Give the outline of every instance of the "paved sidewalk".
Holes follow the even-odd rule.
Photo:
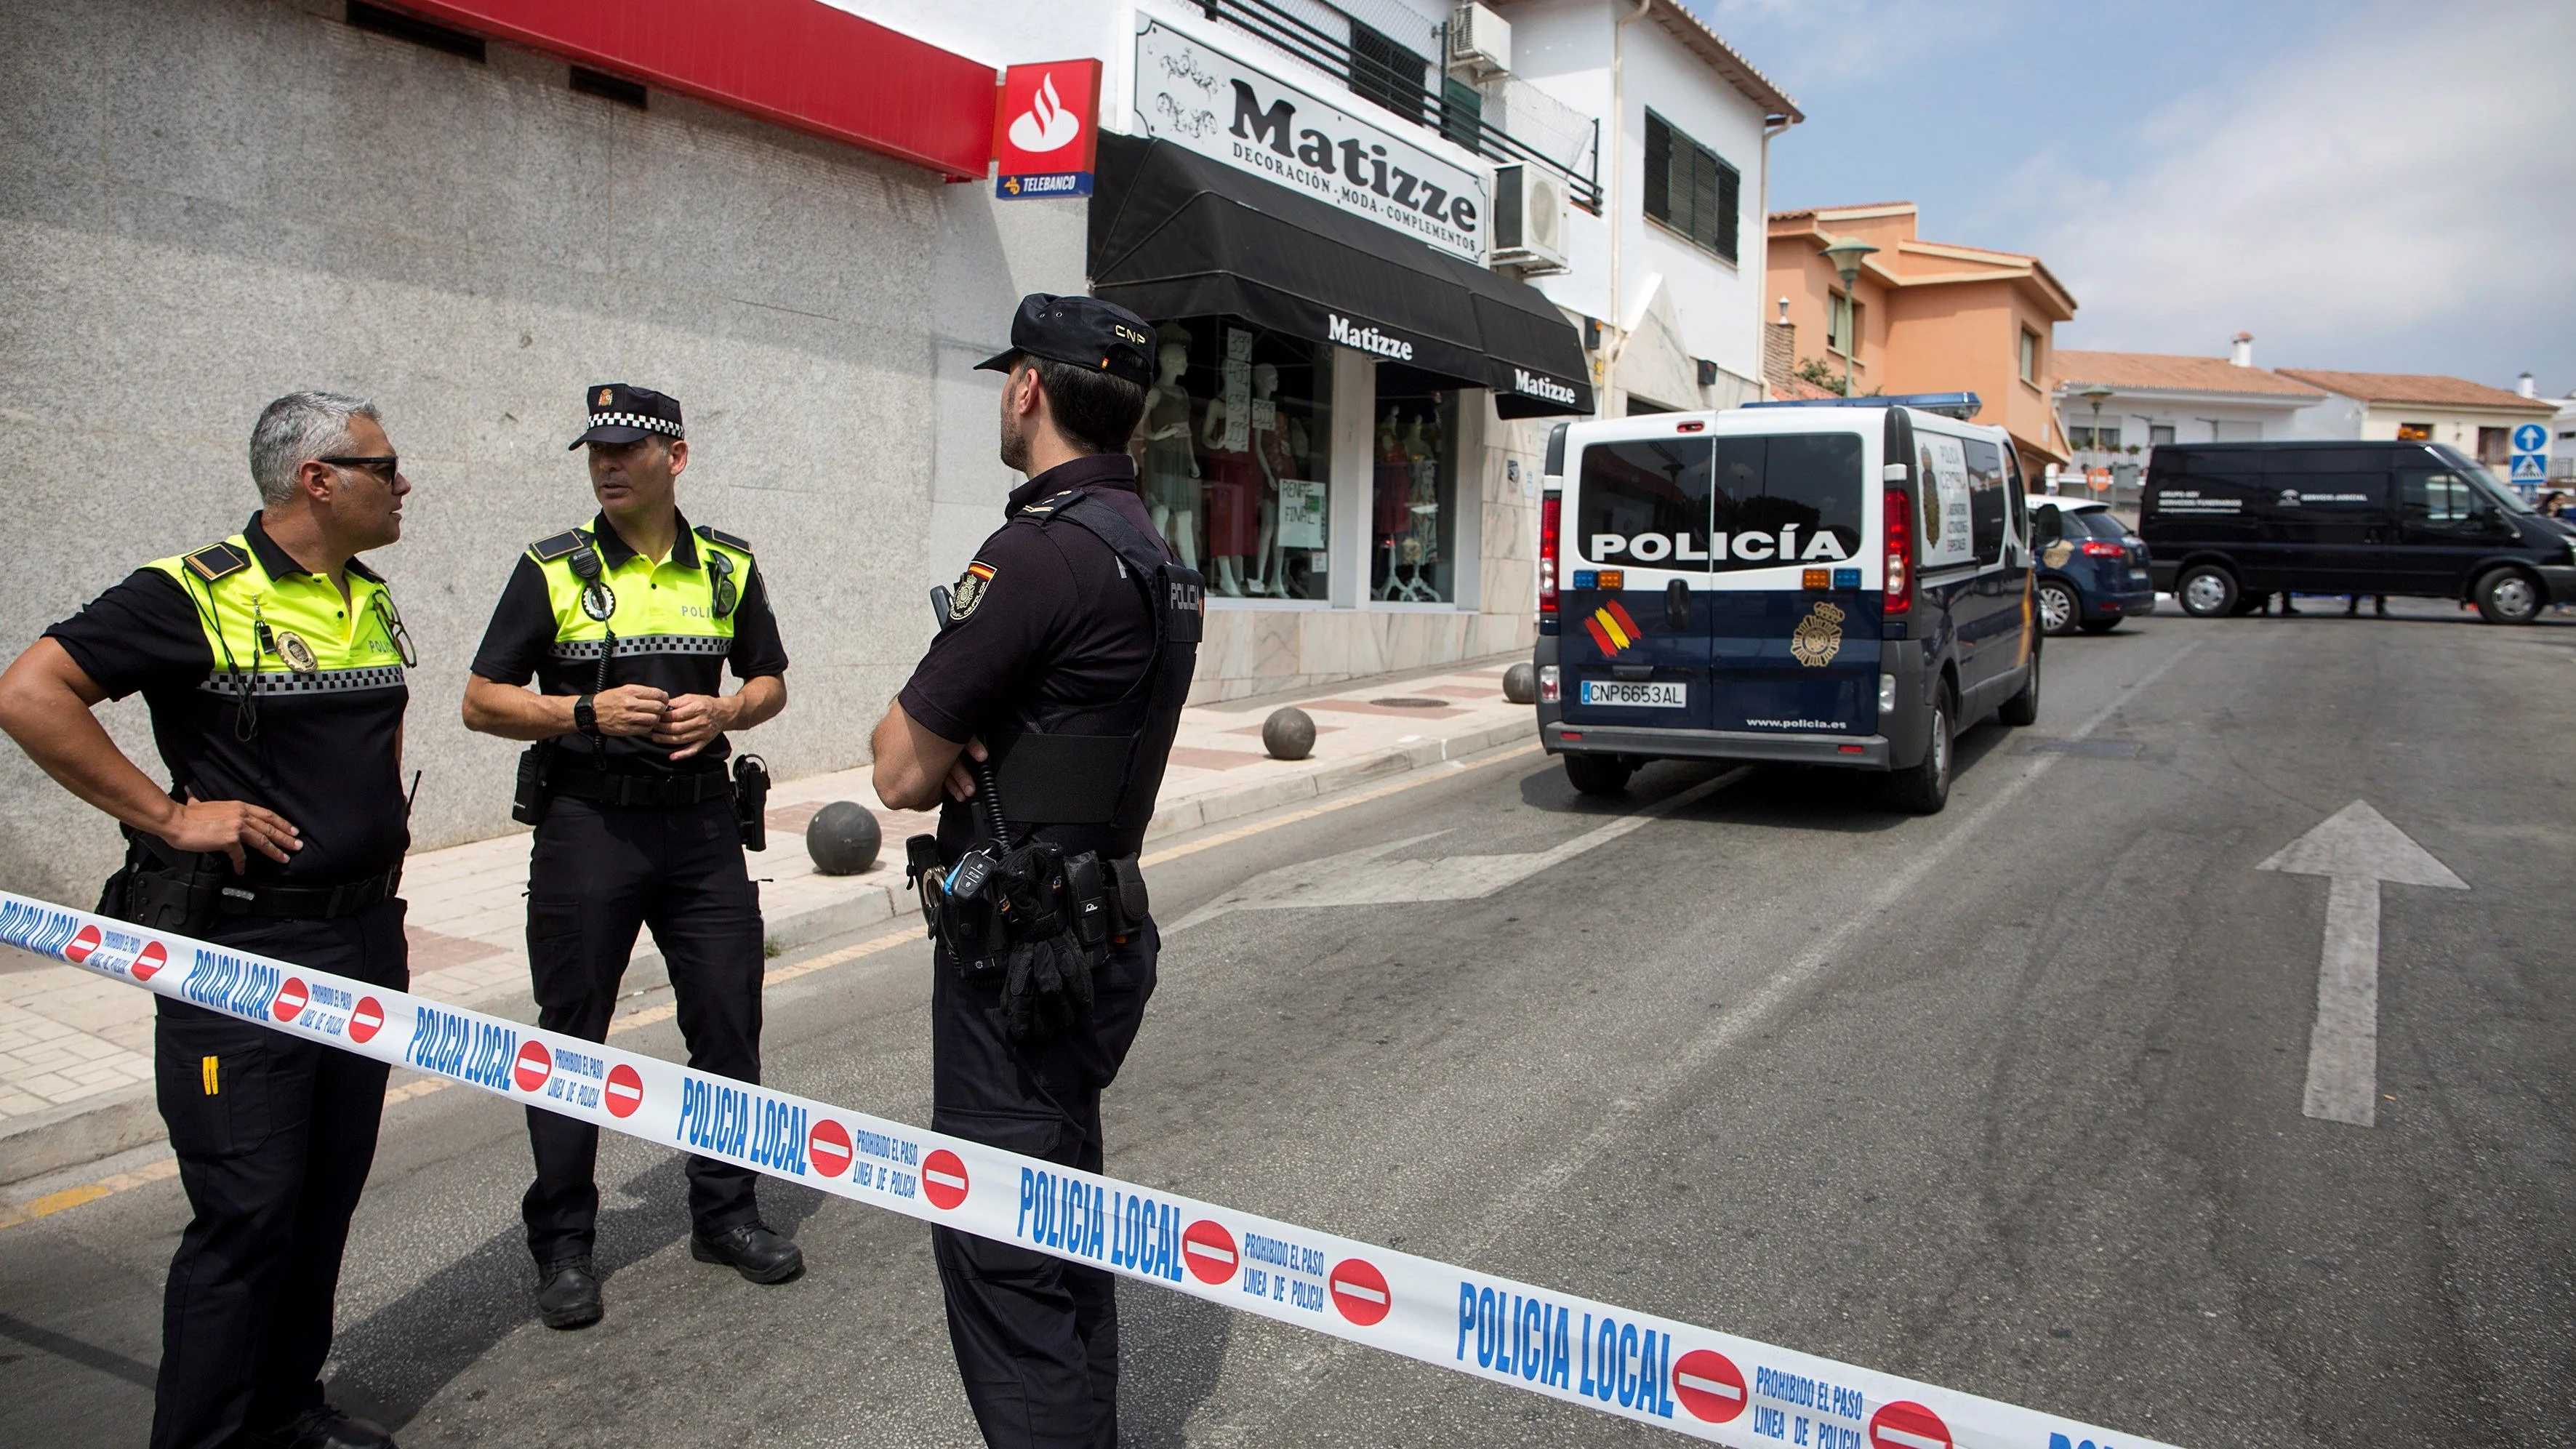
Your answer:
[[[1330,690],[1267,696],[1195,707],[1185,712],[1148,838],[1160,838],[1481,750],[1534,732],[1533,710],[1501,698],[1502,660],[1486,660],[1436,672],[1419,671],[1347,682]],[[163,1132],[151,1092],[152,1000],[148,993],[53,962],[0,947],[0,1186],[160,1141]],[[899,878],[904,837],[932,828],[932,815],[888,810],[876,800],[865,767],[776,784],[768,811],[769,849],[749,857],[773,951],[786,951],[916,909]],[[523,938],[528,834],[520,833],[411,856],[405,871],[413,992],[528,1021],[534,1017]],[[805,826],[819,807],[837,800],[859,801],[876,812],[885,841],[875,868],[853,877],[816,873],[802,845]],[[1291,702],[1307,710],[1318,728],[1312,757],[1295,763],[1267,758],[1259,735],[1269,712]],[[646,932],[624,985],[630,994],[667,983],[662,963]]]

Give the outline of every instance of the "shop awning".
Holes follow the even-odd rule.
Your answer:
[[[1564,314],[1535,289],[1275,183],[1260,179],[1166,142],[1103,133],[1090,217],[1089,256],[1093,293],[1154,319],[1230,314],[1282,333],[1355,347],[1471,387],[1492,388],[1503,418],[1587,414],[1594,408],[1589,371],[1576,331]]]

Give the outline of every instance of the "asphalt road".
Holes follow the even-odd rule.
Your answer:
[[[2394,620],[2154,618],[2110,636],[2051,641],[2040,724],[1974,731],[1948,812],[1926,820],[1886,814],[1852,775],[1658,764],[1618,803],[1584,801],[1535,753],[1508,754],[1190,851],[1153,873],[1167,939],[1160,990],[1110,1107],[1111,1173],[1492,1271],[2189,1445],[2576,1445],[2575,995],[2567,982],[2576,625],[2499,630],[2423,603]],[[608,1320],[578,1335],[538,1327],[514,1212],[528,1166],[518,1109],[458,1088],[396,1105],[347,1257],[334,1392],[423,1445],[971,1444],[923,1226],[796,1188],[765,1187],[770,1220],[805,1244],[813,1270],[798,1284],[761,1289],[689,1260],[676,1158],[614,1138],[603,1156]],[[1360,1445],[1648,1443],[1664,1434],[1125,1284],[1125,1443]],[[128,1444],[144,1437],[162,1272],[186,1210],[167,1180],[0,1232],[0,1444]],[[2256,866],[2356,800],[2366,801],[2470,887],[2381,886],[2376,1125],[2364,1129],[2302,1115],[2329,881]],[[769,1079],[818,1097],[925,1123],[927,950],[911,943],[777,985],[769,997]],[[619,1040],[675,1055],[667,1021]]]

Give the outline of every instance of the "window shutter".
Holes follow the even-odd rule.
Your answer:
[[[1670,174],[1672,145],[1670,128],[1651,111],[1646,114],[1643,198],[1643,208],[1646,215],[1661,220],[1672,221]]]
[[[1691,149],[1691,177],[1692,211],[1690,233],[1695,241],[1712,248],[1716,246],[1718,164],[1713,154],[1695,145]]]
[[[1715,244],[1718,254],[1730,262],[1737,261],[1739,252],[1740,202],[1740,176],[1735,169],[1720,162],[1718,166],[1716,206],[1718,213]]]

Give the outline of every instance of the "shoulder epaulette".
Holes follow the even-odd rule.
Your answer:
[[[578,530],[570,530],[537,541],[529,546],[529,553],[540,562],[550,562],[569,556],[583,545],[583,538]]]
[[[710,541],[747,554],[753,551],[748,542],[738,537],[706,525],[697,525],[693,530],[696,534]]]
[[[1081,489],[1067,489],[1023,508],[1017,516],[1042,521],[1049,517],[1054,511],[1080,496]]]
[[[227,543],[217,543],[185,555],[183,560],[187,567],[208,584],[248,568],[250,561],[245,551]]]

